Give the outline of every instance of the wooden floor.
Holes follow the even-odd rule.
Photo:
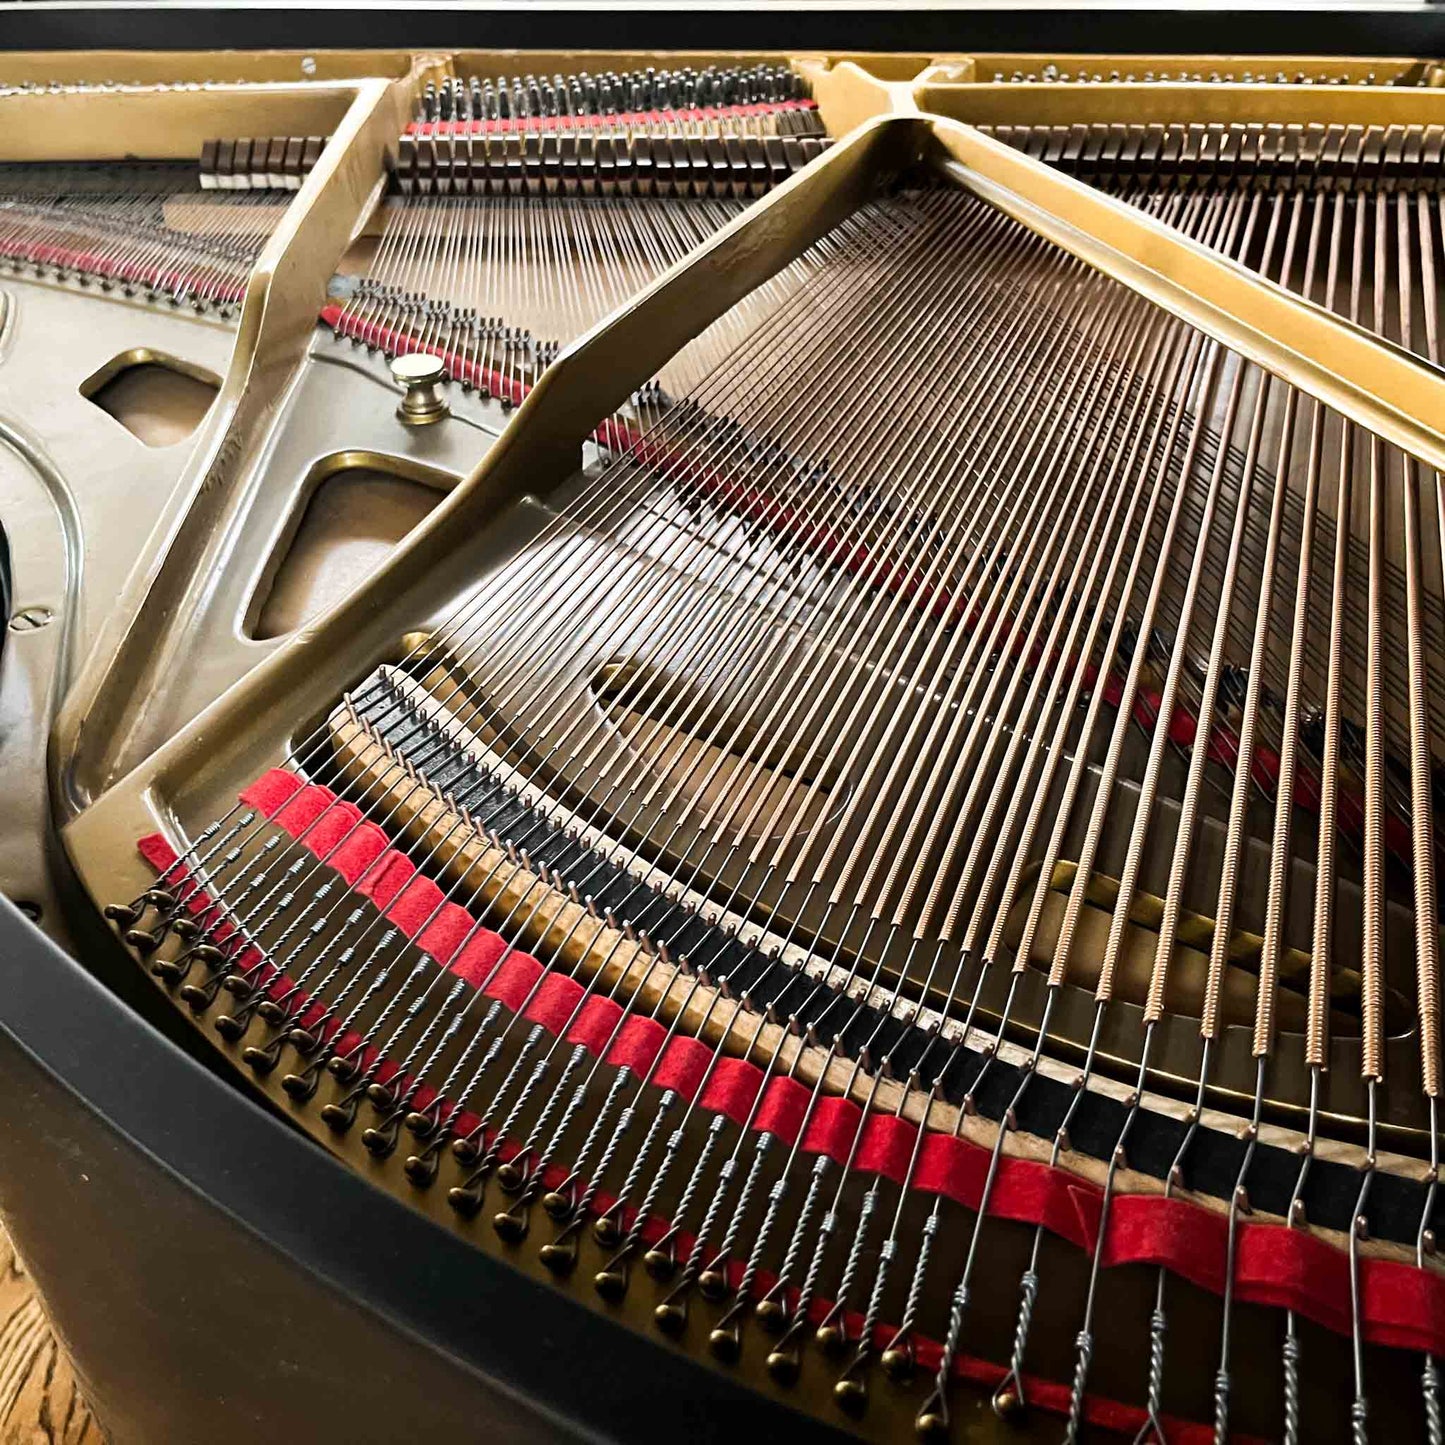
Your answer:
[[[30,1281],[21,1266],[6,1235],[0,1229],[0,1445],[103,1445],[103,1436],[78,1393],[68,1359],[55,1338]]]

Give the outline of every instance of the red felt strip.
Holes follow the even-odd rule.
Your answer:
[[[237,302],[244,296],[244,283],[217,284],[217,277],[203,267],[166,267],[125,260],[88,249],[21,237],[12,237],[0,243],[0,256],[30,264],[66,269],[128,282],[175,295],[186,293],[205,294],[218,301]]]
[[[266,772],[240,792],[239,797],[243,803],[256,808],[268,818],[272,817],[283,804],[304,786],[304,780],[292,771],[282,768],[275,768]]]
[[[901,1182],[907,1179],[918,1133],[912,1122],[890,1115],[871,1114],[859,1134],[862,1111],[854,1101],[829,1096],[810,1104],[811,1092],[796,1080],[773,1077],[758,1103],[765,1076],[757,1065],[728,1055],[715,1060],[709,1046],[694,1037],[669,1040],[659,1022],[634,1015],[617,1028],[623,1012],[614,1001],[590,996],[569,975],[548,974],[534,957],[507,949],[499,935],[476,928],[467,911],[444,902],[442,892],[399,852],[376,853],[376,864],[359,886],[403,928],[426,928],[421,938],[432,956],[512,1010],[598,1053],[606,1047],[608,1061],[645,1077],[656,1063],[652,1083],[693,1097],[711,1068],[700,1102],[704,1108],[793,1143],[807,1118],[801,1148]],[[1344,1251],[1305,1231],[1250,1221],[1240,1226],[1234,1286],[1241,1300],[1293,1310],[1341,1333],[1350,1330],[1350,1278]],[[1183,1200],[1125,1194],[1114,1197],[1101,1262],[1109,1267],[1132,1263],[1160,1266],[1218,1294],[1224,1286],[1226,1220],[1217,1212]],[[1003,1156],[988,1201],[989,1215],[1044,1227],[1088,1252],[1094,1250],[1102,1217],[1102,1192],[1091,1183],[1042,1161]],[[1404,1263],[1368,1259],[1360,1269],[1364,1336],[1374,1343],[1445,1354],[1445,1276]],[[957,1136],[934,1132],[919,1147],[912,1185],[922,1193],[944,1194],[970,1210],[981,1206],[989,1152]],[[295,787],[279,769],[248,788],[249,801],[298,833],[323,814],[329,790]],[[151,867],[163,872],[176,856],[156,834],[137,845]],[[192,911],[209,908],[208,899],[196,897]],[[276,992],[290,986],[275,979]]]
[[[740,1125],[746,1124],[762,1083],[762,1073],[758,1067],[742,1059],[725,1056],[717,1061],[699,1100],[702,1107],[710,1112],[724,1114]]]
[[[522,952],[513,952],[499,967],[484,989],[489,996],[501,1002],[512,1012],[519,1012],[531,994],[542,974],[542,965],[530,955]]]
[[[407,333],[375,322],[364,321],[336,303],[330,303],[320,311],[320,321],[340,335],[346,336],[393,355],[421,351],[441,357],[454,380],[475,386],[500,399],[520,404],[529,392],[529,385],[495,370],[482,367],[460,353],[431,344],[423,344]]]
[[[317,819],[304,838],[305,845],[313,854],[329,863],[361,822],[361,813],[354,805],[338,801]]]
[[[662,124],[711,121],[721,118],[745,118],[816,109],[816,101],[803,99],[670,110],[666,112],[650,111],[630,111],[604,115],[520,116],[470,120],[423,120],[409,122],[406,133],[423,137],[438,137],[541,132],[575,133],[587,129],[609,130],[647,128]]]
[[[1383,1345],[1439,1354],[1439,1340],[1445,1337],[1445,1289],[1439,1275],[1400,1261],[1366,1259],[1361,1266],[1369,1337]],[[1247,1233],[1261,1233],[1269,1226],[1253,1225]],[[1276,1226],[1276,1234],[1285,1232]]]
[[[1236,1285],[1241,1297],[1286,1306],[1292,1297],[1309,1300],[1311,1316],[1342,1334],[1350,1331],[1349,1289],[1350,1280],[1348,1256],[1325,1241],[1306,1233],[1272,1225],[1252,1224],[1241,1228],[1236,1263]],[[1208,1225],[1193,1220],[1174,1251],[1175,1258],[1187,1251],[1206,1249],[1210,1233],[1222,1243],[1228,1224],[1215,1215]],[[1372,1323],[1379,1320],[1383,1302],[1378,1296],[1378,1276],[1373,1286],[1362,1268],[1363,1306]],[[1214,1261],[1217,1289],[1224,1283],[1224,1260],[1221,1252]]]
[[[915,1176],[915,1185],[921,1192],[946,1195],[968,1208],[976,1209],[982,1197],[989,1156],[986,1151],[955,1135],[934,1132],[923,1144]]]
[[[271,816],[273,821],[281,827],[293,838],[302,838],[324,814],[337,803],[336,795],[329,789],[315,785],[308,785],[298,790],[282,803]]]
[[[568,1042],[581,1044],[594,1054],[600,1054],[612,1037],[623,1015],[622,1007],[611,999],[594,995],[587,998],[567,1033]]]
[[[438,885],[424,874],[416,874],[400,889],[385,909],[385,916],[410,938],[414,938],[444,903],[445,896]]]
[[[363,897],[367,897],[381,909],[385,910],[400,893],[415,874],[416,868],[405,854],[394,850],[389,850],[378,858],[375,865],[357,885],[357,890]]]
[[[178,856],[163,834],[157,833],[145,836],[138,840],[137,849],[144,861],[158,874],[164,873],[173,866]]]
[[[388,848],[389,842],[384,832],[374,824],[364,821],[356,827],[328,859],[329,864],[351,885],[355,885]]]
[[[506,941],[498,934],[488,929],[480,929],[471,937],[451,964],[452,971],[473,987],[478,989],[489,978],[506,951]]]
[[[802,1127],[813,1091],[792,1077],[775,1077],[769,1081],[762,1097],[753,1126],[760,1132],[769,1133],[790,1147],[795,1142]]]
[[[492,369],[484,368],[463,354],[405,332],[357,316],[333,302],[322,309],[318,319],[339,335],[346,336],[393,355],[421,351],[441,358],[453,379],[475,386],[499,398],[520,404],[530,392],[530,384]],[[605,419],[593,432],[601,446],[617,452],[636,451],[641,457],[646,450],[642,433],[616,417]],[[648,459],[654,460],[664,455],[661,449],[654,447]]]
[[[856,1166],[866,1172],[884,1175],[900,1184],[904,1181],[917,1136],[917,1128],[903,1118],[894,1115],[874,1113],[865,1125],[856,1160]]]
[[[606,1056],[606,1062],[628,1069],[640,1078],[646,1077],[657,1057],[666,1035],[666,1028],[655,1019],[641,1016],[630,1016],[623,1024]]]
[[[1239,1228],[1234,1289],[1243,1301],[1296,1311],[1341,1334],[1351,1333],[1349,1262],[1345,1252],[1315,1235],[1274,1223],[1247,1220]],[[1205,1289],[1221,1294],[1225,1281],[1228,1220],[1223,1215],[1185,1201],[1124,1194],[1114,1200],[1103,1260],[1108,1267],[1128,1263],[1160,1264]],[[1445,1278],[1402,1261],[1367,1259],[1361,1262],[1362,1311],[1366,1336],[1375,1343],[1437,1354],[1445,1337]]]
[[[543,965],[531,959],[542,981],[525,1009],[525,1017],[531,1021],[541,1025],[553,1034],[559,1034],[577,1011],[584,995],[584,987],[569,975],[548,971],[543,978]]]
[[[449,966],[455,954],[472,929],[473,921],[471,914],[464,908],[454,903],[444,902],[434,918],[428,922],[416,939],[417,946],[443,966]]]
[[[1445,1320],[1438,1295],[1421,1296],[1419,1270],[1370,1260],[1365,1273],[1368,1292],[1388,1298],[1392,1321],[1421,1321],[1421,1309],[1430,1312],[1426,1328],[1445,1338]],[[848,1101],[829,1097],[817,1101],[803,1146],[844,1159],[862,1112]],[[672,1039],[652,1080],[661,1088],[677,1088],[690,1098],[699,1086],[713,1054],[699,1039]],[[754,1121],[755,1127],[774,1127],[782,1138],[795,1138],[807,1110],[808,1090],[791,1079],[773,1078]],[[720,1058],[704,1097],[725,1105],[731,1116],[745,1121],[758,1092],[747,1071],[761,1078],[761,1071],[736,1059]],[[1084,1417],[1091,1424],[1128,1434],[1139,1430],[1146,1417],[1141,1409],[1089,1393],[1085,1398]],[[509,996],[519,991],[518,1006],[541,975],[540,965],[527,954],[512,954],[496,974],[493,984],[507,975],[505,990]],[[1031,1403],[1055,1413],[1068,1414],[1071,1397],[1069,1385],[1027,1374],[1024,1383]],[[1005,1377],[1002,1365],[959,1352],[952,1363],[955,1375],[993,1388]],[[161,834],[140,838],[137,851],[158,873],[169,869],[178,856]],[[604,1046],[596,1023],[621,1017],[617,1004],[593,997],[578,1013],[573,1032],[581,1028],[590,1010],[595,1010],[596,1022],[587,1026],[587,1039],[598,1038],[593,1051]],[[1173,1445],[1205,1445],[1213,1439],[1210,1427],[1166,1417],[1164,1422]],[[497,934],[476,936],[461,952],[456,968],[471,967],[491,953]],[[939,1344],[921,1335],[915,1341],[919,1363],[926,1371],[936,1370],[942,1356]],[[877,1159],[893,1168],[900,1132],[885,1129],[874,1146]],[[997,1199],[1012,1165],[1030,1180],[1048,1168],[1028,1161],[1004,1160],[993,1198]],[[638,1057],[656,1053],[661,1037],[639,1028],[627,1049]],[[409,1084],[394,1061],[384,1060],[376,1068],[376,1081],[405,1089]],[[451,1125],[462,1136],[475,1131],[481,1122],[473,1112],[461,1110],[450,1118]],[[351,1029],[336,1040],[336,1050],[343,1058],[359,1050],[362,1035]],[[295,1017],[302,1026],[315,1027],[323,1008],[302,997],[302,1009]],[[949,1142],[974,1171],[983,1150],[948,1136]],[[644,1240],[654,1243],[667,1230],[667,1221],[654,1217],[646,1222]],[[425,1109],[437,1099],[435,1090],[423,1084],[415,1093],[414,1106]],[[267,966],[273,977],[268,992],[277,998],[295,986]],[[197,915],[212,907],[209,898],[198,892],[186,905]],[[1065,1192],[1098,1198],[1096,1189],[1072,1179]],[[600,1191],[593,1202],[599,1214],[612,1207],[616,1197]],[[891,1327],[878,1326],[874,1341],[881,1351],[895,1332]],[[359,1053],[360,1066],[368,1069],[377,1059],[377,1051],[370,1046]],[[1432,1343],[1417,1345],[1404,1335],[1382,1341],[1414,1348],[1436,1348]],[[821,1322],[831,1305],[827,1300],[814,1301],[812,1317]],[[555,1165],[544,1177],[553,1188],[560,1184],[565,1173]],[[736,1289],[743,1262],[732,1259],[727,1266]],[[680,1234],[677,1245],[686,1254],[696,1241],[690,1234]],[[851,1311],[846,1319],[854,1335],[863,1325],[862,1317]],[[1112,1224],[1106,1262],[1118,1262],[1113,1229]],[[322,1034],[330,1040],[338,1025],[333,1018],[320,1026]],[[769,1289],[776,1279],[763,1271],[758,1280],[759,1290]],[[501,1149],[502,1159],[512,1158],[518,1148],[514,1143]],[[931,1156],[926,1141],[916,1179],[922,1180],[923,1161]],[[1116,1200],[1115,1219],[1123,1204],[1137,1202],[1133,1195]],[[630,1227],[636,1212],[624,1213],[624,1228]],[[944,1155],[939,1151],[930,1167],[938,1170]],[[455,1106],[444,1102],[442,1116],[452,1114]],[[1239,1437],[1241,1445],[1261,1445],[1248,1437]],[[616,1040],[619,1048],[628,1029],[626,1025]],[[185,883],[188,873],[182,868],[178,887]],[[633,1018],[631,1025],[655,1022]],[[1139,1203],[1171,1202],[1137,1199]]]
[[[815,1107],[803,1140],[803,1149],[811,1153],[826,1155],[839,1164],[846,1164],[863,1112],[851,1099],[836,1096],[827,1096],[820,1099]]]
[[[714,1050],[702,1040],[690,1036],[673,1038],[668,1045],[653,1079],[654,1084],[660,1089],[672,1089],[689,1102],[695,1097],[705,1075]]]
[[[1198,1217],[1203,1211],[1186,1201],[1175,1199],[1151,1200],[1151,1207],[1141,1211],[1137,1206],[1145,1196],[1122,1195],[1112,1202],[1110,1227],[1102,1262],[1109,1266],[1125,1263],[1173,1264],[1175,1271],[1200,1287],[1219,1293],[1224,1280],[1228,1224],[1223,1217],[1210,1211],[1204,1220]]]

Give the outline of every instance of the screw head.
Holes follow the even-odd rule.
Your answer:
[[[26,632],[39,630],[53,620],[54,613],[51,608],[41,605],[32,605],[18,610],[12,615],[9,621],[10,630],[17,632]]]

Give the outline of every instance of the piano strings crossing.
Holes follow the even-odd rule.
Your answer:
[[[429,352],[445,358],[452,378],[511,403],[517,401],[558,353],[739,215],[745,203],[723,198],[433,196],[388,198],[381,236],[366,272],[328,318],[337,334],[384,350]],[[708,372],[720,357],[742,346],[753,324],[794,285],[802,269],[797,266],[771,281],[685,348],[658,377],[658,385],[680,393]]]
[[[1440,687],[1439,520],[1417,462],[961,192],[926,189],[867,206],[807,258],[799,285],[761,305],[746,340],[585,477],[533,542],[484,580],[411,656],[354,688],[325,727],[288,750],[289,773],[330,785],[292,833],[251,793],[167,868],[152,895],[113,911],[138,948],[156,950],[174,923],[188,946],[155,966],[203,1010],[228,988],[237,1036],[258,1012],[276,1031],[253,1068],[299,1053],[286,1085],[304,1099],[328,1066],[353,1087],[326,1119],[346,1131],[366,1100],[380,1109],[367,1146],[388,1155],[405,1123],[421,1143],[407,1170],[425,1184],[446,1140],[470,1173],[451,1195],[470,1212],[500,1180],[499,1234],[525,1239],[539,1198],[556,1223],[542,1257],[565,1272],[586,1219],[616,1249],[596,1288],[624,1294],[638,1259],[666,1283],[657,1323],[682,1330],[693,1293],[733,1298],[710,1343],[730,1358],[753,1317],[772,1329],[768,1368],[792,1378],[810,1337],[841,1353],[835,1393],[845,1409],[864,1408],[878,1364],[901,1380],[926,1359],[936,1381],[917,1419],[925,1435],[947,1431],[977,1262],[1000,1223],[986,1209],[1012,1127],[1038,1082],[1066,991],[1094,997],[1079,1085],[1052,1126],[1052,1163],[1062,1159],[1122,1001],[1138,1009],[1137,1089],[1107,1161],[1105,1222],[1150,1083],[1157,1034],[1180,1007],[1197,1016],[1197,1097],[1204,1100],[1228,1026],[1245,1023],[1255,1061],[1254,1127],[1282,1050],[1305,1058],[1311,1148],[1327,1064],[1345,1049],[1368,1099],[1371,1137],[1355,1215],[1367,1220],[1392,997],[1414,1000],[1413,1067],[1387,1089],[1423,1099],[1434,1159],[1440,1079],[1434,716]],[[920,1230],[905,1210],[929,1136],[960,1133],[1024,994],[1041,973],[1043,1007],[973,1215],[937,1194]],[[1274,276],[1298,266],[1312,219],[1291,199],[1208,197],[1196,234]],[[778,1078],[801,1085],[803,1120],[789,1139],[717,1113],[694,1154],[680,1144],[726,1054],[752,1064],[759,1102]],[[404,928],[375,898],[377,851],[357,870],[334,859],[369,829],[442,881],[426,914]],[[846,1190],[871,1116],[923,1121],[901,1173]],[[1046,1292],[1037,1229],[1000,1406],[1024,1404],[1032,1316]],[[1066,1438],[1086,1419],[1100,1262],[1097,1243],[1079,1320]],[[840,1089],[861,1102],[836,1155],[799,1148],[807,1124]],[[652,1019],[668,1045],[635,1072],[602,1068],[609,1047],[635,1019]],[[1161,1438],[1167,1298],[1161,1273],[1141,1438]],[[1213,1409],[1219,1439],[1232,1427],[1229,1280]],[[559,974],[574,980],[569,1013],[549,1033],[526,1010]],[[600,1047],[568,1046],[567,1026],[604,998],[617,1010]],[[649,1085],[686,1039],[703,1049],[693,1090]],[[1357,1289],[1352,1417],[1363,1439],[1370,1405]],[[1368,256],[1357,247],[1325,282],[1360,298]],[[520,956],[528,985],[504,1008],[487,985]],[[434,959],[423,943],[452,907],[471,919]],[[521,324],[580,325],[537,292]],[[1229,1206],[1230,1258],[1250,1184],[1250,1147]],[[961,1268],[937,1262],[944,1227],[969,1237]],[[396,226],[386,254],[412,269],[413,229]],[[1297,1394],[1300,1351],[1291,1333],[1280,1390]],[[762,947],[718,927],[768,917]],[[1000,1018],[978,1012],[995,977],[1008,980]],[[1168,1187],[1191,1179],[1190,1128]],[[1434,1362],[1422,1386],[1436,1419]]]
[[[1445,201],[1438,177],[1445,127],[1361,126],[1266,127],[1256,124],[1227,126],[1154,126],[994,127],[995,134],[1029,153],[1087,177],[1090,182],[1209,246],[1232,229],[1220,216],[1241,216],[1252,226],[1253,243],[1239,246],[1237,259],[1302,295],[1439,365],[1441,243]],[[1294,237],[1288,264],[1282,266],[1261,248],[1272,230]]]
[[[74,282],[123,297],[160,300],[224,318],[233,315],[243,298],[252,267],[283,212],[285,203],[265,194],[200,192],[193,181],[136,170],[134,191],[114,191],[127,177],[124,169],[105,180],[112,193],[100,188],[94,173],[81,169],[68,176],[63,169],[11,167],[0,181],[0,264],[20,273]]]

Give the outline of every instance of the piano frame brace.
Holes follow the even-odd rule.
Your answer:
[[[144,871],[128,850],[136,837],[157,830],[178,836],[178,819],[222,814],[238,781],[260,773],[302,714],[318,717],[345,685],[379,662],[412,619],[429,615],[475,571],[477,551],[460,557],[449,539],[484,527],[500,501],[548,486],[573,470],[583,440],[673,349],[764,276],[772,273],[865,196],[878,179],[925,157],[969,189],[1192,323],[1427,459],[1445,459],[1445,440],[1392,404],[1393,388],[1415,396],[1414,417],[1445,415],[1445,379],[1427,375],[1362,332],[1341,333],[1313,308],[1266,286],[1128,209],[955,122],[900,117],[875,119],[774,192],[559,359],[542,379],[476,473],[393,555],[365,590],[321,621],[306,646],[289,644],[245,678],[208,717],[204,734],[188,730],[163,747],[66,829],[66,846],[93,896],[108,900],[136,896],[145,885]],[[1193,1055],[1192,1024],[1175,1019],[1180,1049]],[[372,592],[388,596],[387,606],[375,610],[361,599]],[[1116,1016],[1138,1031],[1131,1006],[1119,1005]]]
[[[777,270],[887,177],[924,162],[1037,232],[1434,467],[1445,465],[1445,436],[1426,420],[1445,416],[1445,383],[1360,331],[1340,327],[1135,213],[959,122],[1028,115],[1039,88],[980,81],[980,62],[921,56],[896,61],[803,57],[831,131],[853,133],[776,188],[718,236],[568,352],[546,374],[484,465],[395,553],[374,582],[325,617],[304,642],[283,646],[194,724],[154,751],[137,704],[160,669],[181,667],[193,638],[176,622],[215,536],[245,524],[245,463],[267,445],[270,398],[302,362],[315,314],[312,293],[370,213],[423,76],[444,71],[446,62],[420,56],[388,81],[335,82],[322,107],[283,115],[279,96],[252,107],[220,88],[231,129],[206,121],[215,155],[202,166],[224,188],[278,180],[299,194],[280,237],[258,266],[224,390],[132,587],[66,706],[57,735],[57,794],[79,813],[64,831],[65,849],[96,899],[134,896],[151,878],[131,857],[135,838],[156,829],[181,842],[194,819],[225,809],[237,783],[273,760],[301,711],[320,717],[341,687],[384,658],[395,637],[468,579],[479,553],[498,554],[489,525],[503,505],[565,477],[594,427],[671,352],[751,285]],[[82,101],[91,120],[131,115],[161,153],[196,140],[203,107],[177,91],[14,97],[27,116],[60,115],[62,101]],[[1304,103],[1288,87],[1256,84],[1152,87],[1143,103],[1149,115],[1206,124],[1217,106],[1247,107],[1271,124],[1294,125]],[[1437,125],[1443,99],[1428,89],[1341,86],[1310,90],[1311,116]],[[1140,104],[1139,89],[1110,81],[1049,90],[1088,110]],[[737,192],[741,166],[723,149],[687,147],[688,165]],[[543,185],[564,159],[520,147]],[[720,1385],[700,1370],[676,1385],[710,1399]],[[23,144],[39,158],[65,153],[67,137]],[[353,1138],[338,1150],[363,1174],[374,1167]],[[296,155],[275,136],[334,137]],[[464,531],[480,541],[465,559],[450,540]],[[1381,1155],[1382,1170],[1409,1173],[1411,1164]],[[280,1091],[266,1086],[272,1104],[299,1118]],[[1390,1257],[1389,1243],[1372,1241],[1366,1255]],[[580,1310],[579,1340],[598,1321]],[[517,168],[503,146],[502,172]],[[1119,1009],[1136,1035],[1137,1015]]]

